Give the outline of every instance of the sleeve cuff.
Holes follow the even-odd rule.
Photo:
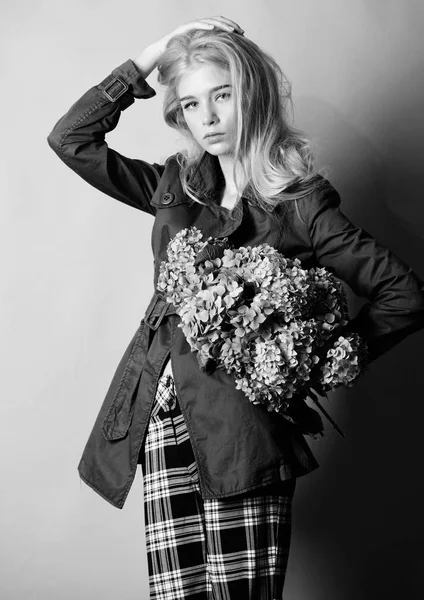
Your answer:
[[[119,103],[121,109],[123,110],[129,106],[134,102],[134,98],[150,98],[156,95],[156,91],[151,87],[140,73],[131,59],[125,62],[113,70],[111,74],[99,84],[98,88],[109,102]]]

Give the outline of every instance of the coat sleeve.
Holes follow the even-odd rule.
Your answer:
[[[336,190],[328,183],[319,191],[301,200],[301,214],[307,226],[312,246],[319,264],[329,269],[337,277],[348,284],[355,294],[368,300],[354,318],[349,321],[347,329],[358,333],[368,344],[370,363],[412,333],[424,327],[424,283],[404,262],[388,249],[377,242],[369,233],[352,223],[340,208],[340,197]]]
[[[105,135],[117,127],[122,111],[134,103],[134,98],[150,98],[156,94],[139,72],[132,61],[128,60],[117,68],[99,84],[88,90],[80,99],[76,101],[62,118],[56,124],[47,139],[50,146],[64,163],[72,169],[86,181],[101,191],[122,202],[143,211],[155,214],[155,209],[150,202],[164,169],[164,165],[125,157],[109,147],[105,140]]]

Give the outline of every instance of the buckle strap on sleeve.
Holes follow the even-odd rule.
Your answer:
[[[103,93],[110,102],[116,102],[129,88],[128,84],[119,77],[115,77],[103,90]]]

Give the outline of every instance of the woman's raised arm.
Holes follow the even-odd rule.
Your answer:
[[[122,202],[154,215],[155,210],[150,202],[164,169],[164,165],[128,158],[110,148],[105,140],[105,136],[117,126],[122,112],[134,102],[134,98],[150,98],[156,94],[137,69],[132,61],[128,60],[117,68],[99,84],[89,89],[80,99],[75,102],[67,112],[57,123],[48,137],[48,143],[63,162],[89,183],[101,191]]]
[[[49,144],[63,162],[89,183],[101,191],[124,203],[155,215],[155,208],[149,203],[165,168],[164,165],[126,157],[110,148],[105,140],[105,136],[117,126],[122,112],[132,104],[135,98],[144,99],[150,98],[156,94],[155,90],[146,82],[146,78],[156,67],[161,54],[172,37],[194,28],[201,29],[210,29],[215,27],[243,33],[240,27],[232,21],[223,17],[212,17],[190,22],[181,26],[148,47],[136,59],[127,61],[115,69],[102,82],[88,90],[67,112],[57,123],[47,138]]]

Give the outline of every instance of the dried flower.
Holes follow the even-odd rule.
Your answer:
[[[228,238],[203,240],[202,232],[195,227],[181,230],[168,244],[167,253],[168,261],[161,262],[157,287],[175,307],[181,319],[179,324],[202,370],[210,372],[212,367],[220,368],[233,376],[237,389],[242,390],[251,402],[276,411],[289,420],[294,421],[293,414],[305,415],[307,411],[298,409],[308,396],[314,398],[313,390],[323,393],[341,385],[350,386],[364,369],[367,361],[367,345],[357,334],[337,335],[348,322],[347,298],[341,282],[323,267],[305,270],[298,259],[287,259],[268,244],[235,248],[229,247]],[[314,434],[320,432],[315,418],[312,426],[304,425],[306,433]]]

